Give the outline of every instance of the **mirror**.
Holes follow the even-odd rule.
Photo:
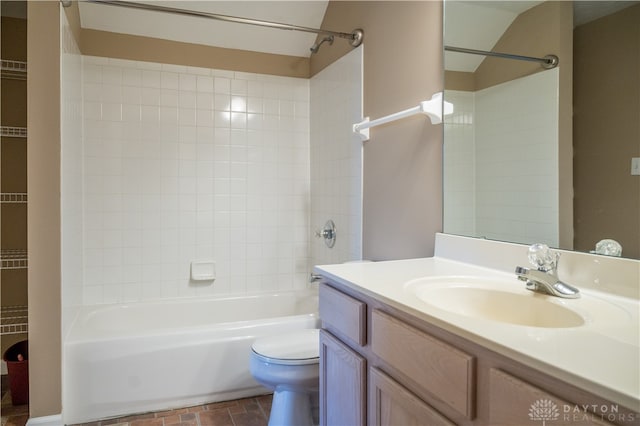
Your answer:
[[[444,232],[454,234],[528,244],[540,242],[562,249],[595,252],[598,241],[612,239],[622,245],[622,257],[640,259],[640,176],[633,159],[640,157],[640,63],[637,54],[640,48],[640,2],[636,1],[474,1],[444,0],[444,45],[539,58],[552,54],[559,56],[559,66],[547,70],[537,62],[445,51],[445,100],[454,104],[454,113],[444,119]],[[598,254],[606,254],[599,246]]]

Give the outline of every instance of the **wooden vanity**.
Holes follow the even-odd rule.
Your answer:
[[[320,344],[320,425],[331,426],[381,425],[548,425],[640,425],[640,415],[632,409],[598,396],[581,388],[507,356],[509,348],[501,353],[438,326],[406,309],[385,303],[370,293],[366,294],[356,288],[325,277],[320,285],[320,314],[322,321]],[[594,362],[610,362],[603,358]]]

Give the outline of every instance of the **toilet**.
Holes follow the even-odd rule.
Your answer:
[[[273,399],[269,421],[269,426],[311,426],[318,423],[319,367],[319,329],[308,329],[289,333],[259,338],[253,343],[250,358],[250,371],[256,381],[267,388],[274,391]]]

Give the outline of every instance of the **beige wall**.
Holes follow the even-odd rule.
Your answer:
[[[568,10],[572,14],[572,2],[547,1],[519,15],[491,50],[498,52],[521,54],[526,56],[543,57],[548,54],[554,54],[559,57],[561,66],[569,65],[571,61],[569,56],[571,52],[570,45],[568,50],[564,50],[563,39],[566,35],[565,16]],[[480,90],[504,82],[545,70],[538,63],[534,62],[508,60],[492,57],[486,57],[475,72],[476,90]]]
[[[86,29],[82,29],[79,46],[83,55],[88,55],[173,64],[275,75],[305,78],[309,77],[309,58],[270,54],[192,44],[146,37],[122,34]]]
[[[28,219],[29,273],[29,330],[30,416],[37,417],[59,414],[61,410],[61,312],[60,298],[61,290],[60,215],[60,33],[59,2],[28,1],[28,114],[27,121],[29,136],[28,161],[28,186],[29,200]]]
[[[575,28],[574,37],[575,55],[574,94],[575,107],[574,126],[575,168],[574,172],[575,190],[575,245],[577,250],[591,250],[600,239],[613,238],[622,244],[624,257],[640,258],[640,176],[630,176],[631,157],[640,157],[640,25],[640,4],[612,15]]]
[[[433,256],[435,233],[442,229],[442,125],[432,126],[426,117],[416,116],[371,129],[371,139],[364,143],[363,210],[363,257],[378,260]],[[322,28],[346,32],[356,28],[364,28],[364,114],[373,119],[415,106],[443,89],[442,52],[442,3],[427,1],[331,1],[328,7]],[[337,40],[331,47],[325,45],[311,59],[311,71],[312,75],[351,49],[347,42]]]
[[[191,66],[275,75],[304,78],[309,78],[309,58],[270,54],[185,43],[140,36],[122,34],[81,28],[79,10],[77,2],[73,2],[71,6],[64,9],[72,31],[83,55],[87,55]]]
[[[74,1],[70,7],[64,9],[75,38],[83,55],[97,56],[191,66],[303,78],[309,78],[309,58],[270,54],[232,49],[220,48],[172,41],[153,38],[86,29],[81,29],[78,4]]]
[[[563,66],[570,65],[572,53],[571,44],[567,44],[567,36],[571,40],[572,21],[567,23],[567,17],[572,15],[572,2],[547,1],[524,12],[516,18],[491,50],[495,52],[510,53],[536,57],[543,57],[548,54],[554,54],[561,58],[559,63]],[[452,90],[465,90],[472,82],[474,91],[476,91],[532,74],[545,71],[538,63],[525,61],[511,60],[493,57],[485,57],[474,73],[467,73],[446,71],[446,88]]]
[[[466,91],[472,92],[476,90],[475,78],[475,74],[470,72],[452,71],[445,71],[445,86],[447,90],[451,90]]]

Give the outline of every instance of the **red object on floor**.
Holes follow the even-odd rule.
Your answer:
[[[7,349],[3,355],[3,359],[7,364],[12,405],[18,405],[27,404],[29,400],[29,388],[28,365],[28,341],[24,340],[13,345]],[[23,360],[19,361],[20,357]]]

